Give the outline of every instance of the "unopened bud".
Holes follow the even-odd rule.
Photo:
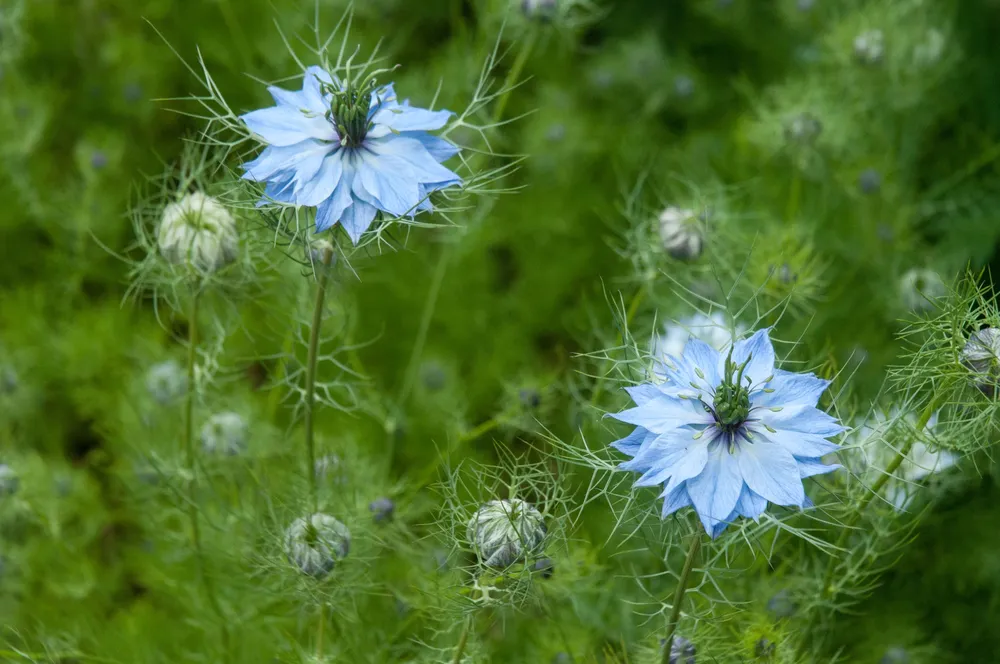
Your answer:
[[[238,254],[239,237],[234,219],[227,209],[215,199],[200,192],[196,192],[184,196],[180,201],[172,203],[165,208],[158,233],[158,243],[161,254],[171,264],[184,265],[201,273],[210,274],[220,269],[234,260]]]
[[[971,371],[974,385],[987,396],[993,396],[1000,378],[1000,328],[986,327],[971,334],[961,353],[961,362]]]
[[[487,566],[500,569],[505,568],[541,549],[547,532],[543,517],[535,507],[520,499],[490,501],[481,506],[468,523],[467,536],[480,559]]]
[[[554,17],[558,9],[558,0],[521,0],[521,9],[524,15],[531,19],[535,19],[548,20]]]
[[[702,254],[704,239],[704,227],[705,215],[699,215],[691,210],[670,206],[661,213],[658,219],[659,233],[664,250],[673,257],[679,260],[692,260],[697,258]]]
[[[946,288],[941,278],[937,273],[927,269],[910,269],[902,278],[900,284],[901,294],[905,305],[909,310],[917,312],[932,310],[936,305],[934,301],[946,295]]]
[[[6,464],[0,463],[0,495],[12,495],[18,491],[20,484],[20,480],[15,470]]]
[[[855,58],[862,64],[871,65],[879,64],[882,60],[884,55],[884,36],[881,30],[876,29],[867,31],[858,35],[853,42],[853,46]]]
[[[802,145],[810,145],[818,138],[822,131],[822,124],[819,119],[810,113],[806,112],[794,116],[788,120],[785,126],[785,136],[787,141]]]
[[[204,424],[199,435],[205,453],[235,456],[245,450],[248,434],[248,426],[245,420],[239,414],[232,412],[223,412],[212,415]]]
[[[147,389],[154,400],[161,404],[167,404],[184,395],[188,387],[187,375],[179,363],[173,360],[169,360],[153,366],[148,372],[146,378]]]
[[[348,555],[350,547],[350,533],[346,526],[334,517],[321,513],[316,513],[309,517],[299,518],[293,522],[286,532],[286,554],[290,562],[304,574],[317,578],[323,578],[331,572],[337,563]]]
[[[372,501],[369,505],[369,509],[372,513],[373,517],[376,522],[382,522],[391,520],[394,514],[395,504],[390,498],[382,497]]]

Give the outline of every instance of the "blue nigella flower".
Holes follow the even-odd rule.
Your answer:
[[[626,389],[637,406],[612,416],[637,427],[633,433],[611,445],[632,458],[619,468],[642,473],[635,486],[664,485],[663,517],[691,504],[708,533],[715,538],[738,516],[757,519],[769,504],[809,507],[802,479],[834,470],[840,466],[823,464],[819,458],[839,448],[827,439],[845,430],[834,417],[816,408],[817,400],[830,383],[811,374],[801,374],[775,369],[775,354],[766,330],[760,330],[748,339],[735,343],[725,355],[699,339],[689,340],[680,357],[671,357],[673,366],[664,365],[667,382],[660,384],[645,383]]]
[[[269,145],[257,159],[243,165],[245,179],[266,183],[264,202],[271,201],[297,206],[316,207],[316,232],[330,228],[339,221],[355,244],[380,211],[397,218],[433,209],[427,195],[434,191],[461,184],[460,177],[440,164],[458,153],[456,145],[426,132],[442,128],[453,114],[446,110],[433,111],[409,106],[408,101],[398,102],[392,84],[377,88],[373,78],[358,84],[333,78],[319,66],[307,68],[301,91],[289,91],[273,86],[268,88],[277,105],[240,116],[250,130]]]

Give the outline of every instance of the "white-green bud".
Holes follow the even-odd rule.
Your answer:
[[[492,500],[481,506],[469,521],[467,531],[467,537],[482,562],[489,567],[503,569],[528,556],[539,551],[542,547],[547,532],[543,516],[534,506],[520,499]]]
[[[334,517],[321,513],[316,513],[309,517],[303,517],[294,521],[286,532],[286,554],[290,562],[304,574],[317,578],[323,578],[331,572],[337,563],[348,555],[350,547],[350,533],[347,527]]]
[[[245,450],[249,429],[247,422],[239,414],[232,412],[221,412],[213,415],[203,424],[200,433],[200,438],[203,450],[207,453],[234,456],[239,454]]]
[[[961,353],[961,361],[973,374],[973,382],[978,389],[988,396],[994,395],[1000,375],[1000,328],[986,327],[971,334]]]
[[[9,465],[0,463],[0,494],[5,495],[11,495],[17,492],[20,485],[20,481],[18,475]]]
[[[914,268],[904,274],[900,282],[901,295],[905,306],[910,310],[915,312],[928,311],[936,306],[934,301],[946,295],[947,290],[940,276],[932,270]]]
[[[187,376],[180,364],[173,360],[169,360],[153,366],[148,372],[146,378],[146,388],[155,401],[161,404],[167,404],[181,397],[187,391]]]
[[[334,246],[328,239],[322,238],[313,242],[310,248],[310,259],[315,269],[318,269],[328,262],[331,266],[336,260],[336,251]]]
[[[947,38],[940,30],[932,28],[927,31],[925,39],[914,48],[913,57],[916,65],[922,67],[933,65],[940,61],[944,54],[947,43]]]
[[[184,195],[180,201],[168,205],[164,210],[158,234],[158,243],[161,254],[170,264],[183,265],[205,274],[213,273],[233,261],[238,253],[239,237],[234,219],[227,209],[215,199],[200,192]]]
[[[785,125],[784,130],[786,140],[790,142],[805,145],[812,144],[822,132],[822,124],[818,118],[807,112],[802,112],[788,119]]]
[[[861,33],[854,39],[853,46],[855,57],[860,63],[868,65],[876,65],[882,61],[884,54],[884,36],[881,30],[875,29]]]
[[[658,219],[659,227],[659,234],[665,251],[675,258],[681,260],[694,260],[702,253],[704,240],[704,229],[703,224],[705,215],[699,215],[691,210],[669,206],[660,215]]]

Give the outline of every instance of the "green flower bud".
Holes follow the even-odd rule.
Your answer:
[[[232,412],[223,412],[212,415],[203,425],[200,434],[202,446],[205,452],[211,454],[223,454],[229,456],[233,456],[245,451],[249,428],[246,422],[239,414]]]
[[[165,208],[158,233],[158,243],[161,254],[170,264],[183,265],[203,274],[213,273],[233,261],[238,254],[239,238],[234,219],[227,209],[215,199],[200,192],[187,195],[178,202],[172,203]]]
[[[468,523],[467,537],[482,562],[489,567],[502,569],[524,559],[542,548],[547,531],[544,522],[544,518],[534,506],[520,499],[490,501],[480,507]]]
[[[286,554],[290,562],[306,575],[321,579],[330,573],[338,562],[348,555],[350,547],[350,533],[346,526],[334,517],[321,513],[316,513],[309,517],[303,517],[294,521],[286,532]]]

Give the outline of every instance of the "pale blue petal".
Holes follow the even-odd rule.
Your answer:
[[[716,539],[730,524],[734,522],[739,513],[735,510],[725,518],[719,521],[713,528],[710,534],[712,539]]]
[[[641,427],[637,427],[631,434],[610,444],[611,447],[631,457],[635,455],[639,450],[644,440],[648,437],[653,440],[657,435],[649,432],[645,429]]]
[[[322,91],[321,83],[332,84],[333,82],[328,72],[318,66],[311,66],[306,69],[303,81],[302,98],[306,109],[319,114],[323,116],[330,107],[330,95],[325,95]]]
[[[776,369],[773,380],[765,386],[775,391],[768,393],[757,391],[751,397],[752,405],[767,406],[791,406],[795,405],[816,406],[821,395],[832,382],[817,377],[813,374],[799,374]]]
[[[737,366],[746,361],[748,357],[752,358],[744,371],[744,379],[749,376],[754,386],[761,384],[775,372],[775,354],[766,329],[760,329],[748,339],[739,341],[733,346],[732,360]],[[728,354],[720,353],[717,365],[720,375],[724,375],[725,363]]]
[[[265,186],[264,196],[255,204],[257,208],[265,206],[273,202],[277,202],[289,204],[293,204],[292,193],[292,183],[291,179],[283,180],[278,179],[267,182]]]
[[[273,86],[269,86],[267,89],[278,106],[288,106],[297,109],[304,109],[305,99],[300,91],[289,91],[279,87]]]
[[[242,178],[253,181],[266,181],[271,179],[292,180],[300,181],[312,177],[320,167],[326,154],[336,147],[314,140],[307,140],[290,146],[268,147],[254,160],[243,164],[242,167],[246,172]]]
[[[665,519],[669,515],[684,507],[691,505],[690,498],[687,491],[686,486],[682,484],[669,492],[664,491],[660,496],[664,501],[663,507],[661,513],[661,518]]]
[[[783,505],[800,505],[804,496],[804,492],[795,458],[781,446],[758,438],[753,444],[741,443],[736,457],[744,480],[750,489],[772,503]]]
[[[679,368],[680,373],[685,373],[686,382],[694,382],[699,385],[706,385],[711,388],[717,387],[721,380],[721,375],[718,368],[720,353],[705,342],[699,339],[693,338],[685,344]],[[698,370],[706,377],[700,378],[694,370]]]
[[[341,180],[343,172],[343,166],[340,151],[336,151],[325,156],[319,169],[306,183],[302,185],[296,193],[296,201],[299,205],[308,206],[316,206],[331,197]]]
[[[661,435],[640,450],[632,460],[620,464],[621,469],[643,472],[642,476],[635,481],[635,486],[653,486],[664,483],[669,479],[680,476],[676,481],[670,480],[674,486],[690,477],[694,477],[705,465],[710,440],[705,437],[694,439],[692,430],[682,430],[682,432]]]
[[[362,235],[370,226],[374,219],[377,212],[376,208],[362,200],[354,199],[352,204],[343,213],[340,219],[341,224],[355,245],[358,243]]]
[[[330,141],[337,140],[336,132],[332,124],[321,115],[307,115],[297,109],[286,106],[276,106],[253,111],[240,117],[250,130],[268,144],[276,146],[288,146],[311,139]]]
[[[796,457],[799,469],[799,474],[801,478],[805,478],[832,472],[843,467],[838,464],[826,465],[819,459],[812,459]]]
[[[708,452],[706,465],[700,474],[686,482],[688,494],[695,509],[707,533],[712,533],[716,525],[728,518],[735,508],[741,492],[743,481],[739,464],[736,456],[728,451],[728,446],[717,441]]]
[[[624,387],[625,390],[637,405],[643,405],[651,400],[659,398],[663,395],[654,384],[647,383],[637,385]]]
[[[655,433],[661,434],[681,426],[693,424],[711,424],[714,420],[699,402],[662,396],[641,405],[609,416],[624,422],[644,427]]]
[[[783,407],[780,411],[775,412],[767,408],[761,408],[753,411],[753,417],[757,418],[763,423],[777,430],[785,430],[805,433],[828,437],[841,433],[846,429],[832,416],[811,406],[801,405],[797,406]]]
[[[406,132],[401,134],[402,137],[418,140],[435,160],[439,162],[444,162],[456,155],[460,151],[459,147],[447,140],[425,132]]]
[[[841,446],[826,440],[824,436],[783,429],[779,429],[772,433],[763,428],[751,425],[749,429],[753,432],[754,440],[763,438],[781,446],[795,456],[806,457],[819,457],[839,450]]]
[[[420,200],[418,183],[413,170],[407,162],[399,157],[391,155],[379,155],[363,150],[357,153],[360,157],[352,189],[356,197],[393,216],[400,217],[411,213]]]
[[[373,115],[372,120],[376,125],[368,134],[373,138],[379,138],[390,134],[411,131],[425,131],[441,129],[454,114],[446,110],[434,111],[412,107],[405,102],[397,107],[383,107]]]
[[[737,512],[744,517],[757,521],[762,513],[766,510],[767,504],[767,500],[754,492],[744,483],[736,508]]]
[[[390,136],[380,139],[366,140],[364,147],[378,156],[379,162],[390,157],[396,157],[406,162],[412,170],[413,178],[420,183],[434,183],[437,189],[461,183],[458,176],[437,162],[431,155],[420,141],[399,136]]]

